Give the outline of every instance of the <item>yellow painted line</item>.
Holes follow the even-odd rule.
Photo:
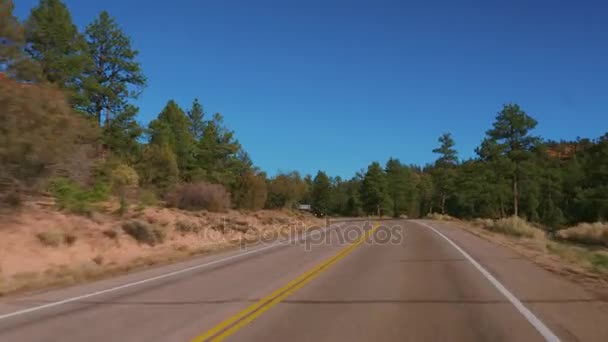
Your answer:
[[[220,323],[201,335],[194,338],[191,342],[214,341],[221,341],[234,333],[252,321],[315,278],[325,270],[352,252],[374,233],[380,224],[376,223],[375,225],[356,241],[347,246],[341,250],[335,255],[325,260],[308,271],[299,276],[284,286],[274,291],[269,295]]]

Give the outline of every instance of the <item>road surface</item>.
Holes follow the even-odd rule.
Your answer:
[[[0,300],[0,341],[193,341],[213,338],[237,341],[534,341],[552,340],[573,341],[608,341],[608,304],[574,284],[540,268],[509,250],[495,245],[445,223],[400,220],[381,222],[382,228],[373,222],[336,223],[326,234],[332,234],[329,242],[310,244],[308,251],[305,244],[263,244],[244,251],[236,250],[74,287]],[[391,241],[384,242],[388,228],[392,229]],[[363,229],[368,233],[357,235],[353,225]],[[350,231],[349,239],[337,239]]]

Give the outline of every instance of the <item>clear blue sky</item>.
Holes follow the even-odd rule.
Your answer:
[[[552,139],[600,136],[608,130],[608,2],[560,1],[415,1],[289,1],[176,0],[168,1],[118,0],[91,1],[67,0],[76,24],[82,28],[104,8],[117,19],[138,50],[149,85],[137,103],[140,107],[140,121],[145,124],[157,115],[168,99],[173,98],[185,108],[198,96],[208,112],[221,112],[257,165],[272,174],[279,170],[296,170],[307,174],[322,169],[334,176],[349,177],[375,159],[383,163],[392,155],[403,162],[424,164],[436,158],[431,152],[439,135],[447,130],[453,134],[462,157],[470,157],[503,103],[516,102],[540,122],[536,133]],[[37,0],[16,0],[16,14],[24,19]]]

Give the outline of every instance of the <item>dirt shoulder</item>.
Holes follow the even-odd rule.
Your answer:
[[[608,250],[601,248],[588,247],[555,241],[544,236],[537,236],[533,238],[515,237],[487,230],[478,224],[458,220],[442,221],[440,222],[457,227],[477,236],[499,245],[507,247],[546,270],[559,275],[571,281],[581,285],[588,290],[594,293],[604,300],[608,300],[608,267],[596,262],[597,256],[608,256]]]
[[[166,264],[186,259],[196,255],[229,249],[244,243],[255,243],[261,237],[285,236],[292,232],[323,225],[325,221],[306,214],[288,211],[263,211],[249,212],[231,211],[223,213],[215,213],[204,211],[191,212],[157,207],[137,208],[122,216],[98,213],[88,217],[63,213],[51,208],[29,205],[10,215],[0,216],[0,295],[75,284],[108,277],[155,265]]]

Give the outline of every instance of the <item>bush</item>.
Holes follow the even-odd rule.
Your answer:
[[[112,239],[114,240],[118,238],[118,234],[115,230],[111,229],[107,229],[102,232],[103,235],[110,239]]]
[[[200,182],[180,185],[173,189],[166,197],[167,204],[170,206],[186,210],[201,210],[203,209],[216,212],[225,211],[230,208],[230,195],[222,185]]]
[[[166,237],[165,231],[161,228],[155,226],[151,226],[144,222],[138,221],[125,222],[122,227],[124,232],[134,238],[138,242],[147,244],[151,246],[163,243]]]
[[[90,214],[92,204],[107,199],[109,192],[109,187],[102,183],[98,183],[89,189],[84,189],[79,185],[67,178],[56,178],[51,184],[51,191],[56,200],[59,207],[74,213],[81,214]]]
[[[593,245],[600,245],[608,247],[608,223],[597,222],[595,223],[581,223],[576,226],[558,231],[556,237],[563,240],[579,243]]]
[[[544,233],[540,229],[536,228],[529,223],[525,220],[516,216],[511,216],[513,217],[504,218],[494,221],[486,222],[484,228],[488,229],[488,230],[518,237],[529,237],[527,238],[541,237]]]
[[[190,233],[197,233],[201,230],[201,226],[198,225],[194,223],[185,221],[179,221],[175,223],[175,230],[183,234]]]
[[[48,231],[36,234],[36,236],[41,243],[45,246],[52,247],[58,247],[64,244],[71,246],[76,242],[77,238],[74,234],[67,234],[62,231],[55,230],[53,231]]]
[[[138,193],[139,202],[143,205],[146,206],[153,206],[158,204],[158,198],[155,192],[147,189],[141,189]]]

